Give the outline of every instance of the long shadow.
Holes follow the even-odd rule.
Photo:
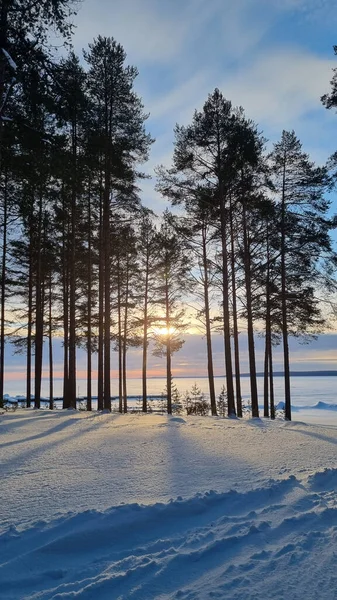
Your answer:
[[[311,437],[325,441],[332,444],[337,444],[337,439],[328,436],[323,434],[317,433],[314,432],[306,429],[304,430],[300,430],[293,428],[286,428],[285,431],[292,433],[302,434]]]
[[[171,457],[170,461],[171,471],[166,473],[167,480],[171,480],[170,488],[187,490],[185,494],[190,495],[189,489],[194,488],[192,493],[207,491],[212,488],[219,492],[228,491],[243,484],[249,474],[250,481],[254,472],[254,463],[250,463],[234,454],[228,444],[228,454],[217,456],[210,442],[209,451],[203,443],[202,432],[200,438],[188,435],[189,424],[183,425],[172,423],[168,420],[166,433],[163,427],[161,436]],[[198,479],[205,483],[209,482],[208,488],[198,486]],[[190,486],[189,481],[194,481],[197,485]],[[198,422],[192,431],[198,431]],[[260,477],[260,471],[257,467],[256,475]],[[209,476],[204,476],[208,468]],[[187,435],[183,434],[185,427]],[[241,423],[236,420],[232,423]],[[160,445],[164,443],[160,439]],[[224,446],[226,441],[224,436]]]
[[[78,422],[81,419],[71,419],[71,420],[60,423],[54,427],[38,434],[29,436],[21,439],[3,443],[0,444],[0,447],[3,448],[15,445],[14,446],[34,440],[41,439],[55,433],[57,433]]]
[[[22,417],[18,417],[15,413],[6,413],[1,417],[3,417],[0,422],[1,423],[0,430],[3,429],[8,433],[12,431],[20,428],[25,426],[29,427],[30,424],[35,422],[36,416],[27,418],[27,416]],[[43,418],[48,418],[47,416]]]
[[[76,412],[71,420],[69,420],[69,414],[65,411],[56,411],[45,414],[41,412],[31,416],[20,419],[18,419],[20,428],[26,424],[28,428],[31,424],[35,426],[36,421],[43,419],[43,421],[63,418],[64,422],[46,431],[36,435],[28,436],[19,440],[4,443],[0,443],[1,448],[8,446],[20,444],[29,441],[45,437],[50,434],[55,433],[70,425],[82,420]],[[94,413],[86,413],[86,421],[95,420],[101,416]],[[5,430],[7,433],[9,429],[16,429],[15,416],[13,422],[8,425],[4,423]]]
[[[82,429],[77,431],[73,431],[68,435],[60,438],[56,438],[48,443],[27,451],[17,454],[7,460],[2,459],[2,463],[3,467],[7,468],[11,465],[17,466],[21,461],[25,461],[25,462],[35,456],[43,455],[49,450],[68,441],[69,439],[73,440],[85,433]],[[17,445],[20,441],[20,443],[35,439],[35,440],[47,438],[54,433],[58,433],[63,430],[77,424],[83,420],[79,417],[66,419],[67,415],[65,415],[65,421],[53,428],[36,435],[16,442],[6,442],[7,446]],[[94,419],[96,415],[92,415],[91,417],[87,417],[86,422],[90,419]],[[1,444],[0,447],[4,448],[6,444]]]
[[[35,424],[36,420],[44,419],[42,420],[47,420],[65,417],[66,413],[60,410],[61,411],[39,411],[38,408],[36,413],[34,409],[28,409],[22,417],[15,413],[5,413],[2,420],[0,422],[1,423],[0,430],[1,432],[1,427],[5,429],[7,433],[14,429],[15,430],[21,427],[25,426],[29,427],[31,424]]]

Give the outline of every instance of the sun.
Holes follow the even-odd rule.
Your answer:
[[[173,327],[156,327],[158,328],[153,328],[155,335],[164,336],[172,335],[175,331],[175,328]]]

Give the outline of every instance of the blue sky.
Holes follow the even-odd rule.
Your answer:
[[[173,147],[173,128],[176,122],[186,124],[190,122],[195,108],[201,108],[209,93],[217,86],[236,105],[242,105],[249,117],[255,120],[271,143],[279,139],[282,129],[294,129],[305,149],[316,162],[323,163],[337,148],[337,115],[323,107],[320,102],[321,95],[328,92],[333,67],[337,67],[332,46],[336,44],[337,8],[334,0],[172,0],[85,0],[79,6],[75,23],[77,27],[74,38],[75,48],[78,52],[99,34],[112,36],[125,47],[129,63],[138,67],[139,71],[136,87],[144,102],[145,108],[150,114],[148,128],[156,140],[146,170],[153,175],[153,169],[159,162],[169,166]],[[159,212],[166,203],[154,190],[154,183],[150,181],[143,185],[143,200]]]

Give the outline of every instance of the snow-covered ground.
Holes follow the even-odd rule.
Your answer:
[[[337,414],[324,410],[326,425],[295,422],[210,418],[96,414],[78,412],[19,410],[0,416],[1,470],[0,597],[9,600],[39,599],[158,600],[176,599],[189,600],[223,599],[332,600],[337,597],[337,574],[335,570],[337,547]]]

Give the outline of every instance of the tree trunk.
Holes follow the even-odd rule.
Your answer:
[[[171,348],[170,337],[168,334],[167,338],[166,349],[166,360],[167,382],[167,412],[170,416],[172,413],[172,379],[171,356]]]
[[[227,234],[226,229],[226,218],[223,194],[221,193],[220,201],[221,213],[221,231],[222,253],[222,286],[223,304],[224,336],[225,358],[225,362],[228,405],[228,416],[235,416],[236,412],[235,407],[232,364],[231,347],[230,318],[229,309],[229,295],[228,272],[228,256],[226,238]]]
[[[49,334],[48,338],[49,346],[49,409],[54,409],[53,386],[53,356],[52,333],[52,276],[50,272],[49,283]]]
[[[148,298],[149,276],[149,255],[150,251],[147,245],[146,252],[145,280],[144,301],[144,315],[143,338],[142,365],[142,410],[145,414],[147,411],[147,362],[148,340]]]
[[[225,194],[222,176],[222,162],[221,149],[219,119],[217,125],[217,154],[216,158],[217,166],[217,173],[219,189],[220,218],[221,228],[222,262],[222,284],[223,306],[223,324],[224,336],[225,364],[227,389],[228,409],[228,416],[235,416],[236,412],[235,405],[232,362],[231,345],[230,319],[229,304],[228,264],[227,239],[227,223],[225,201]]]
[[[88,326],[87,348],[87,411],[92,411],[92,359],[91,338],[91,326],[89,332],[89,328]]]
[[[286,156],[284,156],[283,182],[282,191],[281,220],[281,285],[282,307],[282,335],[283,343],[284,365],[285,400],[285,417],[287,420],[291,420],[291,403],[290,380],[289,349],[288,340],[288,326],[287,311],[286,288],[286,267],[285,263],[286,253],[286,230],[285,215],[286,211],[285,200],[286,170]]]
[[[69,233],[69,220],[67,214],[68,214],[64,194],[63,196],[63,220],[62,243],[62,276],[63,298],[63,323],[64,337],[63,360],[63,409],[69,408],[68,382],[69,382],[68,353],[69,329],[69,270],[68,266],[69,262],[69,247],[68,243]]]
[[[264,374],[264,417],[269,418],[269,396],[268,392],[269,390],[268,385],[269,375],[268,371],[270,367],[269,362],[269,344],[271,337],[271,317],[270,310],[271,312],[270,301],[270,259],[269,236],[269,227],[267,221],[267,234],[266,238],[267,252],[267,262],[266,285],[266,320],[265,343],[265,351]]]
[[[123,412],[126,413],[128,412],[127,401],[127,370],[126,365],[127,349],[124,338],[123,340],[122,349],[122,386],[123,393],[122,391],[123,403]]]
[[[34,388],[35,408],[40,408],[41,404],[41,395],[42,373],[43,349],[44,319],[44,308],[45,286],[44,282],[41,278],[39,286],[39,292],[37,289],[37,312],[36,317],[35,340],[35,384]]]
[[[103,398],[104,361],[104,258],[103,225],[103,212],[102,189],[102,183],[101,181],[100,190],[100,218],[99,241],[99,290],[98,325],[98,410],[103,410],[104,405]]]
[[[42,189],[40,192],[38,220],[37,247],[37,263],[36,286],[36,308],[35,331],[35,375],[34,396],[35,400],[34,404],[35,408],[40,408],[41,402],[41,386],[42,370],[43,348],[43,321],[44,299],[44,288],[42,274],[42,210]]]
[[[76,281],[75,258],[76,236],[76,202],[77,180],[77,135],[76,114],[72,126],[72,161],[71,204],[70,211],[71,217],[70,240],[69,275],[69,362],[68,385],[69,407],[76,409]]]
[[[90,183],[89,181],[88,200],[88,271],[87,275],[88,281],[88,288],[87,311],[88,316],[87,339],[87,411],[92,411],[92,327],[91,323],[92,315],[92,252],[91,229],[91,196]]]
[[[167,389],[167,412],[170,416],[172,413],[172,378],[171,355],[171,350],[170,317],[169,298],[169,294],[167,274],[167,270],[166,269],[165,278],[165,307],[166,327],[167,331],[166,348],[166,367]]]
[[[104,249],[104,352],[103,397],[104,410],[111,411],[111,392],[110,369],[111,339],[110,292],[110,168],[109,160],[107,160],[105,167],[105,184],[104,191],[103,214],[103,227]]]
[[[269,366],[269,382],[270,404],[270,413],[271,419],[275,419],[275,410],[274,393],[273,370],[272,344],[271,333],[270,331],[269,333],[268,344]]]
[[[202,242],[203,262],[204,282],[203,286],[204,290],[205,320],[206,330],[207,358],[208,374],[209,388],[210,394],[211,412],[213,416],[217,416],[216,400],[215,393],[213,364],[212,345],[209,298],[209,283],[208,270],[207,251],[206,226],[202,230]]]
[[[4,388],[5,342],[5,315],[6,265],[7,243],[7,213],[8,209],[7,188],[7,175],[5,172],[4,199],[4,214],[3,237],[2,259],[1,278],[1,296],[0,351],[0,407],[3,403]],[[0,48],[7,49],[8,43],[8,9],[9,5],[8,0],[2,0],[0,14]],[[0,61],[0,106],[4,108],[5,102],[5,65],[4,61]],[[3,134],[3,127],[2,112],[3,108],[1,108],[0,117],[0,172],[2,172],[2,156]]]
[[[126,272],[125,274],[126,278],[125,301],[124,318],[124,324],[123,331],[124,329],[123,342],[123,350],[122,354],[123,358],[123,366],[122,370],[123,374],[123,405],[124,413],[127,413],[127,369],[126,365],[127,347],[127,335],[128,331],[127,327],[128,323],[128,313],[129,291],[129,257],[127,257]]]
[[[237,404],[237,416],[241,418],[243,416],[242,409],[242,403],[240,362],[239,343],[238,321],[237,312],[236,285],[235,258],[235,245],[233,221],[233,212],[232,199],[230,196],[230,226],[231,248],[231,267],[232,289],[232,300],[233,322],[234,351],[235,367],[236,400]]]
[[[248,350],[249,350],[250,381],[251,395],[252,417],[259,417],[258,397],[257,388],[256,370],[255,351],[255,347],[253,325],[252,300],[251,286],[250,249],[250,244],[247,223],[245,202],[243,202],[243,225],[244,247],[244,258],[245,280],[246,293],[247,315]]]
[[[123,380],[123,376],[122,345],[122,325],[121,302],[121,273],[120,258],[118,255],[117,266],[117,301],[118,323],[118,372],[119,394],[119,413],[123,413],[123,386],[122,382]]]
[[[26,370],[26,406],[29,408],[31,405],[31,378],[32,356],[32,344],[33,298],[33,253],[32,249],[33,245],[32,219],[30,219],[29,230],[29,264],[28,287],[28,295],[27,338],[27,347]]]
[[[3,406],[4,387],[5,349],[5,305],[6,283],[6,271],[7,249],[7,239],[8,217],[8,195],[7,172],[4,173],[4,198],[3,221],[3,238],[2,257],[1,280],[1,313],[0,320],[1,318],[0,329],[0,406]]]
[[[269,365],[268,342],[267,331],[266,329],[265,339],[265,343],[264,364],[264,416],[265,418],[269,418],[269,375],[268,369]]]

